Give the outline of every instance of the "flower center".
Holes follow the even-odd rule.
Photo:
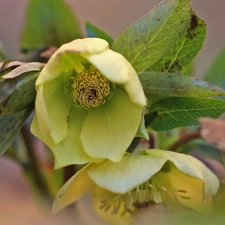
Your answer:
[[[115,198],[111,198],[104,201],[102,201],[102,205],[100,208],[108,211],[112,207],[112,213],[121,213],[122,216],[127,213],[131,215],[137,210],[147,207],[151,203],[157,203],[155,204],[163,203],[167,206],[175,206],[179,204],[179,198],[186,199],[190,199],[186,194],[187,190],[178,189],[172,186],[165,180],[158,179],[158,176],[154,177],[125,194],[121,195],[117,195]],[[123,208],[122,213],[120,208],[123,204]]]
[[[73,98],[74,102],[78,101],[79,102],[81,106],[85,107],[90,108],[96,107],[106,102],[106,97],[109,95],[110,91],[110,84],[108,80],[98,71],[97,70],[91,71],[87,71],[85,70],[77,75],[72,86],[74,91],[73,92]]]

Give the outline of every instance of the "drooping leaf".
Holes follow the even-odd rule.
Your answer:
[[[62,0],[30,0],[27,7],[26,15],[26,19],[23,32],[21,38],[21,47],[24,51],[36,49],[48,46],[54,46],[58,47],[65,43],[81,37],[81,32],[77,21],[72,11],[66,3]]]
[[[17,68],[17,67],[22,65],[26,63],[25,62],[15,61],[7,60],[3,60],[5,61],[0,62],[0,77],[1,77],[10,72],[14,69]]]
[[[214,61],[210,68],[206,74],[204,78],[205,81],[212,83],[220,87],[225,89],[225,63],[224,65],[225,59],[225,47],[218,55]]]
[[[192,97],[171,97],[162,99],[155,103],[151,105],[150,113],[146,119],[148,123],[153,129],[158,131],[169,130],[178,127],[198,125],[198,117],[209,117],[216,118],[220,116],[225,110],[225,102],[221,100],[217,99],[212,99]]]
[[[6,114],[18,112],[30,106],[34,102],[36,94],[35,87],[35,82],[38,76],[40,71],[43,67],[43,65],[39,63],[31,63],[23,64],[14,68],[13,64],[17,65],[12,63],[10,67],[5,66],[5,70],[1,71],[4,74],[4,71],[10,69],[10,72],[3,75],[0,80],[0,114]]]
[[[3,79],[9,79],[14,78],[18,76],[22,76],[21,75],[26,73],[28,72],[32,72],[41,71],[44,66],[43,64],[36,62],[32,62],[30,63],[23,63],[19,66],[18,66],[14,69],[12,70],[8,73],[2,76]]]
[[[85,26],[86,32],[88,37],[94,37],[101,38],[107,41],[109,44],[111,46],[113,42],[113,38],[107,34],[107,33],[91,23],[87,21],[85,22]]]
[[[170,51],[165,54],[159,61],[150,67],[151,72],[152,71],[165,72],[176,72],[184,74],[187,70],[189,65],[201,49],[204,43],[205,38],[206,34],[206,25],[204,21],[198,18],[194,12],[193,10],[191,13],[191,20],[189,25],[186,30],[186,31],[176,42],[170,50]]]
[[[225,90],[222,89],[214,85],[208,83],[201,80],[192,78],[187,76],[175,73],[170,73],[150,72],[142,72],[139,77],[143,87],[145,94],[149,101],[156,101],[160,99],[175,96],[185,96],[202,97],[225,96]]]
[[[112,47],[112,49],[120,53],[126,57],[131,63],[137,72],[141,71],[147,68],[155,63],[173,46],[175,42],[183,33],[186,29],[190,21],[190,0],[168,0],[162,2],[158,5],[152,10],[139,20],[126,29],[115,41]]]
[[[21,111],[17,113],[1,115],[0,118],[0,155],[2,154],[9,148],[16,137],[22,126],[29,116],[33,109],[33,106],[30,107]]]

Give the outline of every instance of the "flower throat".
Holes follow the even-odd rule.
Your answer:
[[[80,105],[87,108],[91,108],[96,107],[106,102],[106,97],[109,95],[110,91],[110,84],[108,80],[98,71],[96,70],[92,71],[88,71],[84,70],[83,72],[79,73],[75,79],[74,78],[74,82],[72,86],[74,91],[73,92],[73,98],[74,102],[79,101]]]
[[[138,186],[132,190],[125,194],[121,195],[116,195],[116,197],[101,201],[102,204],[100,208],[106,211],[112,209],[111,213],[114,214],[121,213],[121,217],[128,213],[128,214],[133,215],[136,211],[146,207],[151,203],[155,203],[158,204],[162,203],[169,206],[173,206],[180,205],[179,198],[186,199],[186,200],[191,199],[186,194],[186,190],[178,189],[172,186],[168,183],[160,179],[155,178],[151,178],[151,179]],[[120,206],[124,205],[122,212]]]

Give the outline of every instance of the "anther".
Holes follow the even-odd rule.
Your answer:
[[[106,102],[106,97],[109,95],[110,91],[110,85],[108,81],[105,77],[103,77],[99,71],[95,70],[96,71],[84,71],[77,75],[72,86],[74,90],[73,95],[74,102],[78,101],[79,102],[81,106],[85,107],[90,108],[96,107]]]

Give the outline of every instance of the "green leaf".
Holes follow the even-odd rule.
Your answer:
[[[185,154],[197,155],[201,155],[205,157],[213,159],[219,161],[221,161],[221,158],[219,150],[214,146],[209,144],[205,141],[201,139],[195,139],[181,146],[177,151],[178,151]]]
[[[189,25],[186,31],[176,42],[170,51],[165,54],[158,62],[151,66],[150,70],[152,71],[167,72],[176,72],[184,74],[187,70],[189,65],[196,56],[203,46],[206,34],[206,25],[204,21],[198,18],[194,12],[193,10],[191,13],[191,20]]]
[[[219,54],[216,58],[215,60],[206,74],[204,78],[204,80],[205,80],[218,86],[225,89],[225,63],[224,65],[225,59],[225,47]]]
[[[113,42],[113,38],[107,34],[107,33],[100,29],[96,26],[91,23],[86,21],[85,23],[85,27],[86,31],[88,37],[94,37],[101,38],[107,41],[109,44],[111,46]]]
[[[33,109],[33,107],[29,107],[31,108],[24,109],[24,110],[17,113],[9,114],[7,114],[0,116],[0,155],[4,153],[11,145],[24,123],[26,121]]]
[[[27,7],[26,15],[26,19],[21,39],[21,48],[26,51],[27,50],[31,50],[47,46],[54,46],[58,47],[65,43],[81,37],[81,32],[78,23],[75,18],[72,11],[68,5],[64,1],[60,0],[30,0]]]
[[[225,90],[201,80],[192,78],[184,75],[173,73],[148,72],[144,72],[140,74],[139,78],[143,87],[145,94],[149,101],[158,101],[159,99],[166,98],[174,96],[185,96],[202,97],[225,96]]]
[[[11,113],[18,112],[30,106],[34,102],[36,94],[35,87],[35,82],[39,74],[39,72],[43,67],[43,65],[39,63],[27,63],[17,67],[5,75],[0,79],[0,114],[7,114]],[[7,68],[8,69],[11,67]]]
[[[190,97],[171,97],[169,98],[165,98],[155,103],[151,107],[151,113],[147,117],[148,124],[155,130],[159,131],[168,130],[178,127],[198,125],[198,117],[209,117],[216,118],[220,116],[225,110],[225,102],[221,100],[215,99],[200,98]]]
[[[182,34],[186,29],[190,21],[190,0],[168,0],[162,2],[158,5],[152,10],[139,20],[126,29],[125,32],[120,35],[113,44],[112,49],[120,53],[126,57],[131,63],[137,72],[141,71],[147,68],[155,63],[173,46],[175,42]]]

